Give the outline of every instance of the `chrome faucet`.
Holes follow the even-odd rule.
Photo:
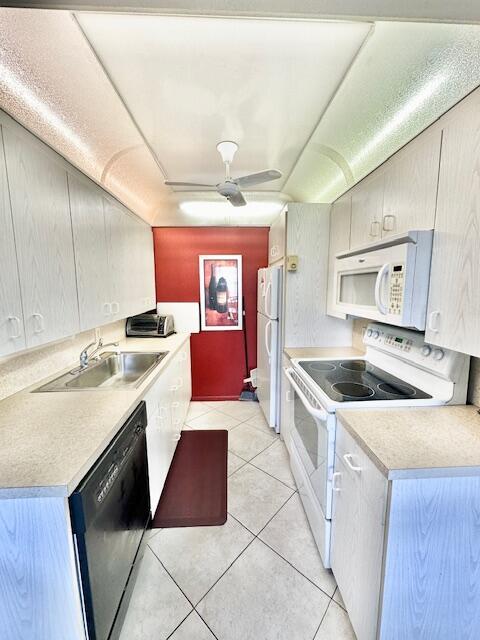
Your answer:
[[[95,341],[87,345],[82,351],[79,358],[80,362],[80,369],[83,369],[87,367],[90,359],[94,358],[99,351],[108,347],[113,346],[117,348],[117,353],[119,353],[119,342],[114,342],[103,344],[103,339],[99,337],[98,344]],[[95,346],[94,350],[90,353],[87,351],[93,346]]]

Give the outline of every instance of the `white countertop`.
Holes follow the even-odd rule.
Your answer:
[[[480,475],[480,420],[479,409],[473,405],[461,405],[438,407],[412,407],[385,409],[338,410],[336,415],[347,430],[383,474],[390,479],[459,476]]]
[[[125,351],[169,352],[138,388],[120,389],[98,389],[92,391],[29,393],[34,389],[73,368],[75,364],[0,402],[0,498],[69,496],[110,442],[159,375],[169,364],[175,354],[189,338],[191,334],[176,334],[166,338],[127,338],[120,342],[120,348]]]

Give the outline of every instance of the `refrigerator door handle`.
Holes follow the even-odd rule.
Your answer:
[[[265,315],[270,319],[272,319],[272,308],[271,310],[272,302],[272,298],[271,294],[272,284],[270,279],[266,288],[264,299]],[[267,302],[269,291],[270,293],[270,309]]]
[[[269,342],[269,337],[268,335],[269,331],[268,331],[270,326],[271,328],[272,321],[268,320],[267,324],[265,326],[265,345],[267,354],[270,359],[271,355],[271,352]]]

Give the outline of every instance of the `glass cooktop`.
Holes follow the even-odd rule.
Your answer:
[[[334,360],[332,361],[299,361],[299,365],[327,395],[331,399],[337,402],[344,402],[380,400],[429,399],[430,395],[363,360]]]

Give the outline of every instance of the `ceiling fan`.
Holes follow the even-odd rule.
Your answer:
[[[245,206],[247,203],[241,191],[242,187],[251,187],[259,184],[278,179],[282,177],[282,173],[277,170],[268,170],[244,176],[234,179],[230,175],[230,166],[238,147],[237,143],[230,141],[223,141],[217,144],[217,148],[225,165],[225,180],[215,185],[184,182],[165,181],[165,185],[174,186],[196,187],[209,188],[214,188],[234,206]]]

